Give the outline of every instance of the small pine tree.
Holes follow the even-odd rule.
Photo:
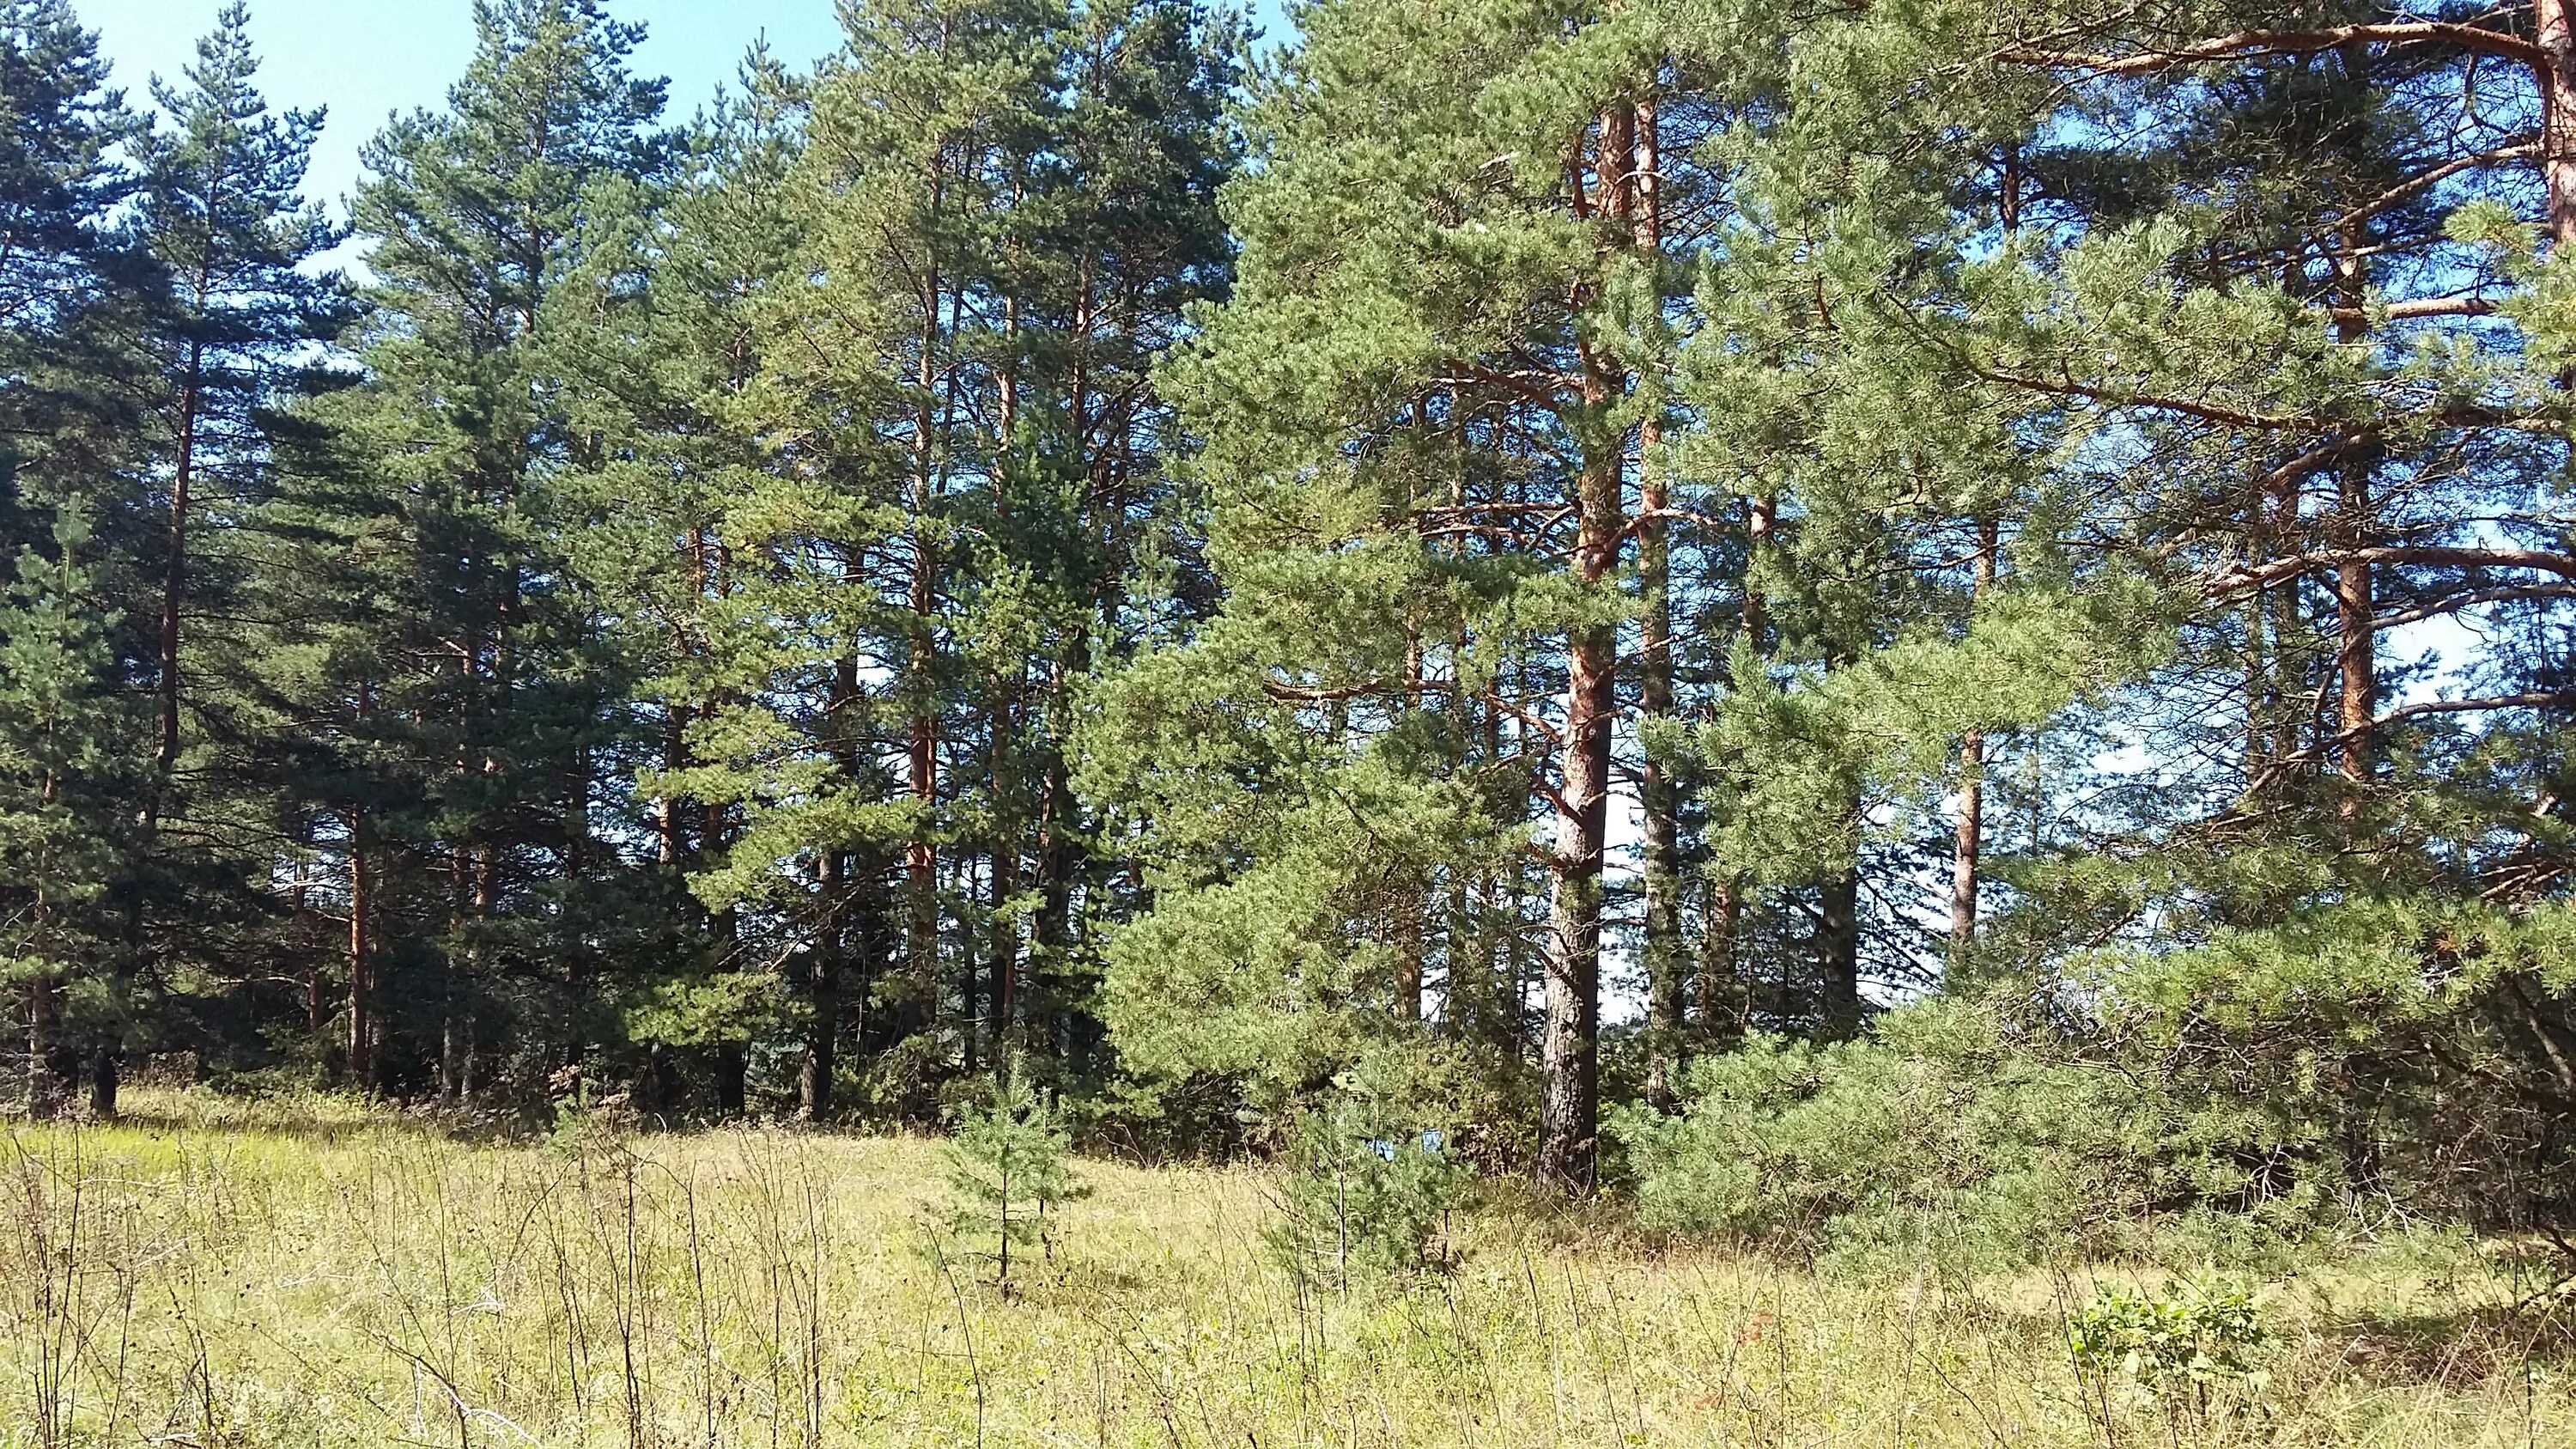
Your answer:
[[[1266,1235],[1272,1249],[1301,1283],[1320,1281],[1342,1291],[1356,1275],[1427,1272],[1447,1265],[1446,1223],[1472,1171],[1456,1158],[1441,1131],[1414,1133],[1390,1129],[1359,1103],[1347,1100],[1301,1117],[1289,1153],[1290,1171],[1279,1199],[1280,1216]]]
[[[952,1206],[945,1225],[955,1238],[978,1245],[971,1255],[989,1258],[995,1269],[995,1283],[1006,1296],[1011,1292],[1012,1246],[1034,1244],[1051,1260],[1057,1207],[1088,1194],[1072,1173],[1070,1140],[1053,1107],[1031,1087],[1017,1060],[993,1077],[987,1102],[962,1116],[947,1149]],[[985,1241],[994,1245],[990,1254],[980,1250]]]

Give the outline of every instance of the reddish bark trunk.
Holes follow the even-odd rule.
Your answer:
[[[2537,74],[2543,110],[2543,171],[2549,229],[2554,245],[2576,244],[2576,19],[2571,19],[2571,0],[2535,0],[2535,40],[2549,61]]]
[[[1617,712],[1618,631],[1614,626],[1579,624],[1568,631],[1565,709],[1555,796],[1556,817],[1551,857],[1551,929],[1545,972],[1539,1179],[1559,1192],[1589,1191],[1597,1168],[1599,991],[1603,869],[1610,787],[1612,731]],[[1591,438],[1576,486],[1578,524],[1573,575],[1586,589],[1603,587],[1616,573],[1627,522],[1624,509],[1625,441]],[[1593,202],[1612,219],[1626,223],[1633,202],[1634,111],[1621,105],[1605,113],[1600,122]],[[1596,417],[1623,394],[1626,374],[1583,348],[1583,408]],[[1576,213],[1591,210],[1577,185]]]
[[[2371,563],[2349,558],[2336,566],[2335,582],[2338,628],[2337,666],[2339,677],[2338,731],[2341,771],[2347,788],[2339,804],[2339,815],[2348,820],[2358,817],[2375,770],[2373,733],[2378,693],[2375,662],[2375,590]],[[2338,549],[2361,550],[2371,543],[2369,486],[2372,460],[2367,445],[2351,449],[2339,469],[2335,539]],[[2369,238],[2357,232],[2344,240],[2354,256],[2338,264],[2338,342],[2358,346],[2368,338],[2360,310],[2367,298],[2359,251]]]
[[[1961,777],[1954,849],[1950,934],[1952,964],[1963,962],[1974,943],[1980,886],[1983,813],[1983,773],[1986,751],[1985,732],[1972,728],[1964,735],[1961,752]],[[1991,515],[1978,521],[1978,544],[1971,601],[1982,600],[1993,587],[1998,563],[1999,542],[1997,521]]]

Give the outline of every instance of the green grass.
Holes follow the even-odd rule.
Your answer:
[[[2122,1272],[1954,1284],[1909,1268],[1818,1273],[1720,1253],[1657,1253],[1612,1233],[1495,1210],[1468,1230],[1465,1263],[1446,1279],[1344,1293],[1301,1291],[1261,1247],[1271,1199],[1260,1172],[1084,1167],[1097,1193],[1069,1211],[1063,1244],[1007,1298],[931,1247],[922,1227],[942,1175],[935,1143],[747,1131],[556,1144],[476,1145],[356,1111],[264,1110],[164,1097],[125,1125],[8,1130],[0,1158],[0,1421],[5,1445],[1318,1445],[2281,1445],[2492,1446],[2576,1444],[2576,1381],[2535,1348],[2552,1321],[2513,1307],[2513,1276],[2473,1253],[2379,1258],[2267,1286],[2265,1380],[2172,1412],[2123,1382],[2086,1386],[2068,1358],[2065,1315]]]

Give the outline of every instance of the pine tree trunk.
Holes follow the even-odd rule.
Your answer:
[[[1699,974],[1698,1011],[1701,1032],[1712,1042],[1727,1043],[1741,1037],[1752,1010],[1750,978],[1736,968],[1737,946],[1743,907],[1743,875],[1733,863],[1712,860]],[[1753,580],[1752,568],[1768,545],[1777,517],[1777,496],[1758,494],[1746,496],[1746,570],[1740,581],[1739,638],[1759,656],[1768,645],[1767,593]],[[1734,678],[1734,689],[1768,688],[1767,678]]]
[[[2278,654],[2272,635],[2278,584],[2267,584],[2249,592],[2241,611],[2244,634],[2243,708],[2244,712],[2243,773],[2249,798],[2264,789],[2275,772]],[[2267,560],[2278,557],[2285,543],[2275,537],[2271,497],[2258,486],[2250,491],[2245,506],[2246,547],[2249,557]]]
[[[1396,976],[1391,994],[1395,1017],[1404,1022],[1420,1022],[1424,1018],[1423,1001],[1428,934],[1427,925],[1432,903],[1426,898],[1417,904],[1411,899],[1398,904],[1396,926]]]
[[[1676,1104],[1674,1084],[1683,1029],[1685,961],[1681,937],[1681,858],[1679,828],[1679,791],[1667,765],[1650,749],[1644,751],[1640,785],[1642,824],[1643,949],[1648,983],[1648,1101],[1659,1110],[1670,1111]],[[1676,707],[1669,593],[1669,524],[1652,518],[1639,528],[1639,573],[1644,596],[1640,665],[1642,714],[1647,722],[1670,720]],[[1660,439],[1651,424],[1644,431],[1644,452],[1649,456],[1642,475],[1641,508],[1650,515],[1668,506],[1668,496],[1650,455]]]
[[[2555,247],[2576,246],[2576,19],[2571,19],[2571,0],[2535,0],[2535,39],[2549,62],[2538,71],[2543,117],[2543,172],[2548,230]]]
[[[1983,730],[1973,728],[1964,734],[1960,756],[1960,780],[1955,828],[1949,926],[1950,965],[1954,971],[1964,967],[1975,945],[1980,897],[1984,803],[1983,780],[1986,761],[1986,742]]]
[[[1617,714],[1618,629],[1583,623],[1568,631],[1566,699],[1554,803],[1556,815],[1551,861],[1551,924],[1545,974],[1539,1179],[1558,1192],[1590,1191],[1597,1167],[1599,994],[1604,861],[1611,776],[1612,734]],[[1572,564],[1575,581],[1587,590],[1603,587],[1616,573],[1627,523],[1624,508],[1625,440],[1589,439],[1577,486],[1578,528]],[[1636,115],[1632,107],[1615,106],[1601,116],[1596,164],[1598,205],[1610,219],[1632,224],[1637,214],[1635,188]],[[1596,418],[1626,393],[1625,369],[1580,344],[1585,410]]]
[[[828,847],[817,862],[817,893],[821,900],[820,923],[806,954],[806,983],[810,1008],[805,1053],[799,1083],[799,1116],[809,1124],[821,1124],[832,1112],[837,1043],[840,1029],[840,981],[843,950],[841,913],[847,888],[847,856]]]
[[[590,831],[590,819],[595,781],[590,747],[576,743],[568,752],[566,764],[566,796],[563,812],[565,840],[560,859],[563,878],[568,886],[578,886],[590,869],[592,837]]]
[[[1062,970],[1069,951],[1073,877],[1078,857],[1067,813],[1069,786],[1063,762],[1051,760],[1040,806],[1038,850],[1038,900],[1031,933],[1030,984],[1032,988]],[[1026,1035],[1033,1042],[1045,1043],[1054,1039],[1053,1023],[1041,1017],[1036,999],[1016,1007]]]
[[[1749,1008],[1748,991],[1735,962],[1742,910],[1741,881],[1731,874],[1710,877],[1697,975],[1697,1019],[1700,1036],[1713,1046],[1731,1045],[1742,1037]]]
[[[747,1110],[747,1046],[739,1041],[728,1041],[717,1044],[715,1071],[716,1108],[720,1120],[731,1121],[741,1118]]]
[[[1018,893],[1021,862],[1019,822],[999,806],[1005,791],[1012,787],[1010,747],[1021,729],[1019,703],[1029,679],[1023,664],[1017,681],[997,678],[989,735],[992,792],[996,805],[990,865],[991,916],[988,932],[988,974],[982,994],[987,1017],[980,1025],[997,1068],[1006,1064],[1020,945],[1017,919],[1008,914],[1010,901]],[[1007,521],[1013,512],[1010,485],[1019,413],[1019,358],[1021,306],[1017,277],[1005,281],[1002,361],[998,377],[997,453],[991,480],[995,517]],[[963,1028],[970,1053],[969,1072],[975,1070],[971,1057],[979,1027],[971,1005]],[[1022,188],[1014,185],[1013,205],[1024,200]]]
[[[656,861],[667,870],[678,871],[686,851],[681,823],[685,802],[666,793],[655,804]],[[687,755],[685,741],[689,712],[683,707],[671,706],[665,718],[663,748],[664,770],[673,771],[685,768]]]
[[[990,1058],[997,1068],[1006,1062],[1019,970],[1019,932],[1017,918],[1009,913],[1011,900],[1019,893],[1020,849],[1015,824],[1006,822],[993,845],[990,892],[993,905],[988,948],[988,976],[982,995],[987,1014],[985,1037],[990,1049]]]
[[[1479,974],[1481,957],[1477,919],[1479,886],[1462,874],[1454,880],[1444,904],[1441,947],[1444,967],[1440,991],[1440,1029],[1445,1034],[1461,1041],[1476,1040],[1478,1008],[1474,1000],[1474,978]]]
[[[346,1070],[351,1084],[363,1093],[372,1092],[375,1080],[372,1050],[373,1029],[373,879],[368,812],[362,807],[350,808],[350,897],[348,1017],[345,1045]]]
[[[711,1065],[711,1084],[716,1112],[721,1119],[739,1114],[747,1098],[745,1081],[747,1046],[742,1041],[726,1041],[717,1043]],[[723,970],[739,970],[734,954],[739,938],[739,915],[731,908],[715,913],[709,924],[715,957]],[[680,1100],[676,1091],[674,1101]]]
[[[920,814],[915,833],[906,850],[907,906],[905,1012],[908,1018],[935,1014],[938,1000],[938,858],[931,834],[937,802],[937,722],[933,702],[937,683],[932,663],[936,608],[936,555],[931,535],[931,515],[938,479],[938,355],[943,335],[941,317],[943,287],[935,270],[925,280],[923,299],[925,310],[915,380],[919,393],[914,420],[911,568],[907,601],[913,632],[906,684],[912,705],[907,744],[907,788]]]
[[[1954,969],[1964,966],[1975,942],[1979,903],[1984,803],[1983,780],[1986,757],[1986,736],[1980,728],[1965,732],[1960,753],[1959,801],[1955,828],[1950,930],[1950,962]],[[1998,566],[1999,524],[1991,513],[1977,520],[1978,539],[1971,593],[1972,604],[1982,601],[1994,586]]]
[[[2270,736],[2265,708],[2270,670],[2266,646],[2266,624],[2269,588],[2254,590],[2241,610],[2244,633],[2243,678],[2244,735],[2242,742],[2242,771],[2249,796],[2266,775],[2270,760]]]
[[[1821,971],[1823,1030],[1827,1039],[1844,1040],[1858,1035],[1862,1016],[1859,982],[1860,936],[1858,918],[1860,871],[1856,862],[1824,884],[1821,894],[1821,919],[1818,937]]]
[[[1757,495],[1747,499],[1747,541],[1748,567],[1767,548],[1777,520],[1778,501],[1776,495]],[[1759,656],[1766,650],[1768,626],[1766,591],[1749,581],[1742,586],[1740,621],[1743,636]],[[1737,687],[1743,688],[1753,681],[1738,680]]]
[[[439,1067],[441,1099],[451,1106],[462,1105],[466,1093],[466,1053],[467,1031],[463,1018],[451,999],[441,1021]]]
[[[974,906],[987,898],[991,882],[991,856],[965,850],[957,861],[954,891],[961,904],[957,970],[957,1034],[960,1046],[960,1069],[968,1078],[978,1074],[986,999],[983,994],[989,971],[994,923],[989,921],[980,939],[964,927]],[[941,994],[934,994],[934,1003],[943,1001]]]
[[[1423,998],[1430,923],[1434,909],[1431,895],[1408,889],[1393,907],[1390,924],[1395,950],[1395,977],[1390,994],[1394,1017],[1403,1022],[1420,1022],[1424,1016]],[[1417,703],[1424,699],[1424,653],[1418,629],[1409,620],[1406,624],[1405,699]]]
[[[1551,928],[1546,973],[1540,1172],[1543,1181],[1561,1191],[1588,1191],[1594,1180],[1597,1147],[1599,990],[1603,857],[1606,835],[1616,659],[1615,638],[1607,628],[1576,630],[1569,647],[1567,704],[1551,870]]]
[[[1604,857],[1610,788],[1612,729],[1616,712],[1617,639],[1615,628],[1589,624],[1570,631],[1567,656],[1567,687],[1551,869],[1551,926],[1546,964],[1540,1175],[1544,1182],[1561,1191],[1587,1191],[1594,1181],[1597,1148],[1599,992]],[[1582,520],[1577,546],[1577,574],[1583,584],[1597,586],[1610,576],[1620,544],[1620,470],[1615,462],[1596,462],[1588,466],[1580,483]]]
[[[2375,773],[2373,736],[2378,700],[2375,648],[2376,627],[2373,571],[2370,563],[2348,559],[2337,564],[2335,578],[2338,643],[2338,748],[2345,789],[2337,809],[2345,821],[2358,818]],[[2335,542],[2339,550],[2359,550],[2371,543],[2370,484],[2374,451],[2366,437],[2355,437],[2339,466]],[[2356,254],[2338,263],[2338,342],[2355,347],[2366,341],[2366,325],[2360,312],[2366,292],[2359,249],[2369,239],[2357,229],[2345,237],[2346,249]]]
[[[2300,598],[2302,578],[2294,573],[2268,589],[2271,673],[2267,681],[2269,726],[2268,754],[2275,761],[2291,759],[2301,752],[2306,674],[2298,640],[2302,629]],[[2304,486],[2296,476],[2284,476],[2277,484],[2271,505],[2273,546],[2286,554],[2302,547]]]
[[[677,1070],[667,1044],[656,1040],[647,1045],[645,1062],[636,1086],[635,1103],[640,1114],[658,1124],[667,1123],[677,1110],[681,1096]]]
[[[938,922],[939,900],[936,847],[927,838],[916,838],[906,848],[906,975],[902,1001],[897,1008],[911,1029],[929,1026],[928,1014],[935,1010],[938,993]],[[911,791],[925,812],[931,809],[936,794],[935,765],[926,762],[930,755],[927,731],[919,728],[925,721],[916,721]]]
[[[1822,1034],[1826,1040],[1846,1040],[1858,1035],[1863,1016],[1859,988],[1860,934],[1859,911],[1861,877],[1858,851],[1863,823],[1857,781],[1846,784],[1851,802],[1845,822],[1852,834],[1853,858],[1836,874],[1822,884],[1819,896],[1819,922],[1815,938]],[[1838,655],[1828,657],[1827,668],[1848,668],[1849,657]]]
[[[1030,932],[1029,999],[1015,1007],[1025,1040],[1051,1048],[1059,1036],[1059,1022],[1039,1014],[1056,1010],[1050,996],[1037,994],[1038,988],[1065,971],[1072,946],[1072,909],[1076,874],[1082,869],[1083,847],[1078,837],[1067,763],[1060,746],[1051,740],[1042,747],[1045,762],[1037,825],[1037,905]],[[1061,719],[1070,682],[1090,670],[1089,637],[1079,633],[1067,643],[1054,689],[1053,709]]]
[[[151,818],[156,824],[167,803],[167,794],[177,769],[181,739],[182,657],[183,611],[188,578],[188,546],[197,445],[199,400],[198,380],[203,369],[202,343],[192,342],[176,427],[177,441],[166,542],[167,548],[159,624],[158,699],[160,732],[154,785],[150,797]],[[198,290],[202,296],[205,281],[201,273]]]
[[[820,1124],[833,1112],[838,1045],[843,1029],[843,988],[848,952],[848,912],[853,897],[852,855],[828,843],[816,864],[816,906],[813,935],[806,959],[806,986],[811,1010],[799,1083],[799,1113],[804,1122]],[[845,780],[859,780],[864,747],[850,719],[860,697],[859,663],[853,654],[837,660],[826,712],[837,736],[831,745]]]
[[[109,1120],[117,1116],[120,1085],[119,1055],[113,1043],[102,1042],[94,1048],[89,1061],[89,1111],[93,1120]]]
[[[27,1114],[31,1120],[44,1121],[60,1116],[63,1109],[61,1085],[54,1068],[60,1033],[60,986],[54,974],[42,971],[29,979],[28,990],[26,1081]]]
[[[1680,792],[1667,764],[1650,750],[1641,750],[1641,769],[1643,952],[1647,976],[1648,1047],[1647,1098],[1657,1110],[1672,1111],[1677,1104],[1675,1082],[1683,1038],[1686,965],[1682,943],[1681,858],[1678,821]],[[1651,412],[1639,427],[1639,482],[1638,567],[1641,596],[1640,711],[1646,723],[1670,720],[1676,708],[1670,589],[1672,524],[1661,516],[1670,506],[1669,484],[1661,461],[1661,420]],[[1659,255],[1663,244],[1659,178],[1659,131],[1656,105],[1650,97],[1635,106],[1630,184],[1631,240],[1640,254]]]

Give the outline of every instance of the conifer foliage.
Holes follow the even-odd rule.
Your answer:
[[[969,1255],[991,1263],[994,1283],[1005,1295],[1011,1291],[1013,1248],[1036,1247],[1051,1260],[1060,1209],[1086,1194],[1070,1163],[1071,1143],[1054,1104],[1042,1098],[1016,1061],[991,1076],[986,1099],[958,1117],[948,1149],[951,1208],[942,1227]]]

